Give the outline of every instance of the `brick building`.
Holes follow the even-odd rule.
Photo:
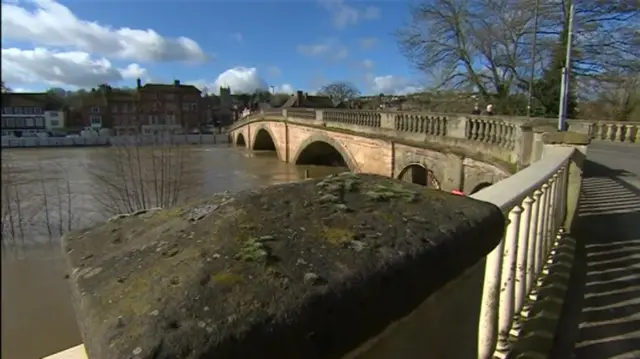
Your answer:
[[[107,85],[102,85],[97,89],[93,89],[83,104],[82,114],[85,119],[85,126],[96,129],[103,128],[113,128],[117,134],[142,132],[146,134],[169,130],[176,132],[198,130],[204,125],[206,114],[202,105],[201,91],[192,85],[183,85],[177,80],[172,84],[143,84],[138,78],[136,88],[132,90],[120,89],[114,89]]]

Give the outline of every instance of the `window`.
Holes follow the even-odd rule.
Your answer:
[[[92,126],[101,126],[102,122],[101,120],[101,116],[99,115],[91,115],[90,120]]]
[[[175,123],[175,116],[171,115],[166,115],[165,118],[165,124],[170,125],[176,124]]]
[[[189,103],[182,103],[182,110],[185,111],[189,111],[190,105]]]
[[[25,121],[25,126],[28,127],[34,127],[35,123],[34,118],[26,118]]]
[[[34,110],[34,108],[30,107],[25,107],[24,109],[24,113],[27,114],[33,114]]]
[[[14,107],[14,113],[17,114],[22,114],[23,112],[23,108],[21,107]]]
[[[51,111],[50,113],[50,117],[58,117],[59,115],[58,111]]]
[[[91,108],[91,112],[94,113],[100,113],[100,108],[96,106],[95,106]]]
[[[2,113],[5,114],[12,114],[12,108],[10,107],[3,107],[2,109]]]
[[[191,105],[190,106],[192,111],[197,111],[198,105],[197,107],[197,103],[191,103]]]
[[[171,102],[167,103],[166,102],[165,108],[168,112],[172,112],[175,111],[176,108],[175,103]]]
[[[40,128],[44,127],[44,119],[41,117],[36,117],[35,120],[35,126]]]
[[[25,127],[25,122],[24,118],[17,118],[16,121],[16,126],[17,128],[21,128]]]
[[[175,97],[174,94],[166,94],[165,97],[166,100],[173,101]]]
[[[111,109],[112,113],[117,113],[118,111],[118,105],[114,104],[115,105],[112,105]]]
[[[9,127],[11,128],[15,127],[15,119],[13,118],[8,118],[6,122],[8,128]]]
[[[43,109],[38,107],[37,107],[35,108],[34,109],[34,114],[41,114],[43,113]]]
[[[154,115],[149,115],[149,124],[152,125],[158,124],[158,116]]]
[[[52,120],[50,121],[51,127],[59,127],[60,125],[60,121],[58,120]]]

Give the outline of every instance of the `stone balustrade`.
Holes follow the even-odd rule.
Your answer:
[[[302,119],[319,120],[378,128],[392,128],[398,131],[413,133],[419,133],[437,136],[448,136],[466,139],[514,150],[516,148],[521,128],[531,123],[556,125],[557,120],[545,118],[535,118],[500,116],[484,116],[460,114],[448,114],[421,112],[349,110],[339,109],[320,109],[290,108],[288,109],[268,109],[261,113],[257,113],[251,116],[288,116]],[[592,139],[616,142],[635,143],[640,143],[640,122],[631,122],[569,120],[570,131],[591,135]],[[460,131],[461,122],[464,131]]]
[[[615,142],[633,143],[640,144],[640,123],[636,122],[609,122],[599,121],[592,124],[590,133],[592,138],[598,140],[603,140]]]
[[[314,125],[328,126],[343,129],[352,129],[357,126],[357,131],[421,142],[437,142],[449,147],[462,147],[472,151],[488,154],[502,161],[520,166],[528,165],[533,138],[532,129],[527,120],[520,118],[486,117],[470,117],[452,114],[447,114],[389,111],[375,111],[327,109],[287,108],[289,109],[272,109],[253,114],[234,124],[232,129],[242,125],[247,122],[269,117],[286,118],[291,120],[312,121]]]
[[[577,147],[547,145],[544,150],[543,158],[529,167],[494,185],[482,190],[470,197],[497,205],[508,218],[504,238],[487,257],[479,327],[478,358],[485,359],[496,357],[505,358],[512,349],[512,343],[523,335],[522,327],[525,320],[532,317],[532,306],[540,299],[543,282],[557,259],[556,254],[560,247],[573,244],[564,235],[571,223],[576,206],[580,185],[580,169],[587,141]]]

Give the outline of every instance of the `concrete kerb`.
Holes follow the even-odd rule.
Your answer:
[[[552,348],[565,299],[567,294],[570,275],[573,266],[576,247],[576,241],[570,237],[562,237],[555,244],[550,257],[545,266],[543,273],[538,280],[538,286],[535,291],[527,300],[525,307],[529,308],[526,318],[520,317],[520,333],[527,333],[523,336],[512,336],[512,348],[507,357],[513,359],[530,359],[547,358]]]

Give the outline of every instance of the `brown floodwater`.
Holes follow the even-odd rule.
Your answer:
[[[81,343],[70,299],[68,285],[65,278],[67,272],[60,248],[60,235],[69,230],[86,227],[104,220],[115,213],[147,207],[172,205],[221,191],[235,191],[303,179],[307,170],[310,177],[317,177],[346,170],[338,167],[310,166],[297,166],[280,162],[273,152],[253,153],[238,148],[223,146],[193,146],[159,152],[143,149],[139,154],[111,148],[92,148],[22,149],[2,151],[2,261],[1,265],[2,307],[2,359],[27,359],[40,358]]]

